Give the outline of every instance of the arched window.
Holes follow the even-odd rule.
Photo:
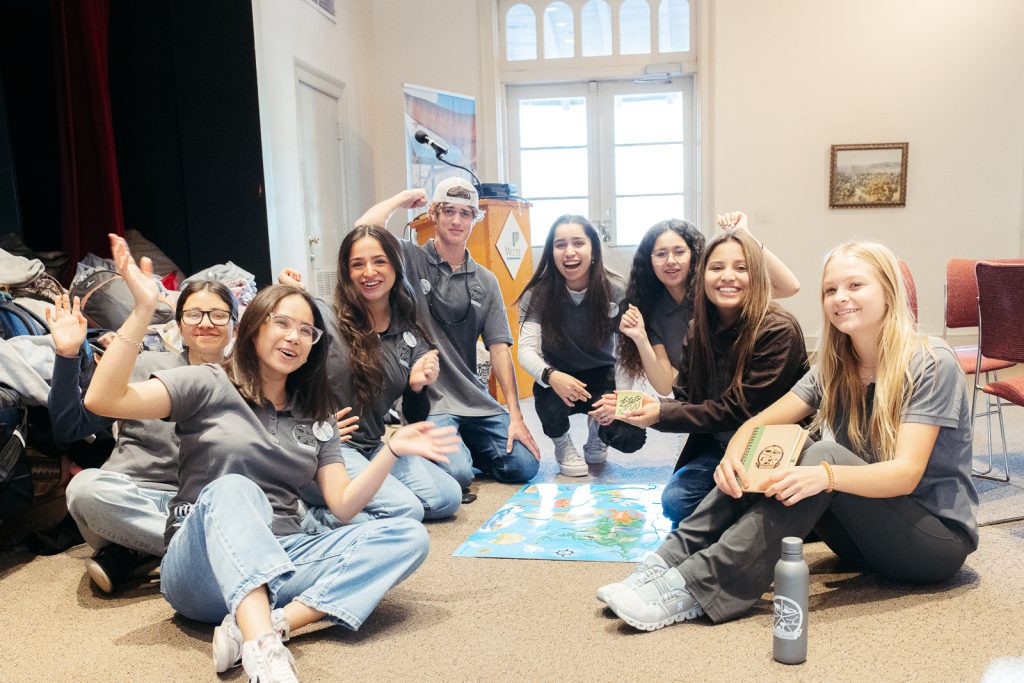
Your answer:
[[[619,12],[620,40],[620,54],[626,55],[639,54],[649,54],[651,50],[651,24],[650,9],[647,0],[626,0],[622,5]]]
[[[570,58],[575,56],[575,33],[573,12],[569,5],[564,2],[552,2],[545,8],[544,17],[544,55],[545,59],[564,58]]]
[[[661,0],[658,19],[659,27],[659,52],[685,52],[690,50],[690,9],[688,0]]]
[[[607,0],[589,0],[581,11],[582,53],[583,57],[612,55],[612,29],[611,10]]]
[[[516,4],[509,9],[506,18],[506,56],[508,61],[514,61],[533,60],[537,59],[536,30],[536,23],[534,11],[527,4]]]

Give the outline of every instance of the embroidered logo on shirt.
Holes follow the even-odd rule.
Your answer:
[[[317,444],[317,438],[314,434],[312,427],[307,424],[296,424],[293,428],[292,434],[295,441],[301,445],[312,448],[316,448]]]
[[[485,297],[485,292],[481,284],[474,282],[469,286],[470,300],[471,304],[477,307],[481,307]]]

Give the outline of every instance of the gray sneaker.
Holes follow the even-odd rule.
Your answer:
[[[676,568],[667,569],[663,574],[636,588],[616,593],[609,597],[608,605],[616,614],[631,626],[640,630],[651,631],[682,621],[695,618],[705,613],[685,586],[685,581]]]
[[[653,553],[642,562],[638,564],[626,578],[619,582],[604,585],[597,590],[596,596],[599,601],[607,604],[610,597],[619,592],[635,588],[642,585],[663,574],[669,567],[659,555]]]
[[[282,642],[277,633],[273,632],[263,636],[257,641],[246,641],[242,647],[242,665],[249,678],[249,683],[298,683],[294,668],[294,659]]]
[[[220,625],[214,629],[212,648],[213,659],[217,673],[222,673],[242,662],[243,637],[233,615],[229,613],[225,617]],[[282,608],[276,608],[271,613],[272,627],[283,642],[288,642],[290,635],[290,630]]]
[[[572,477],[585,477],[589,475],[589,468],[587,464],[579,454],[568,433],[558,439],[554,440],[556,461],[557,460],[561,474]]]
[[[589,465],[601,464],[606,462],[608,446],[600,438],[598,433],[600,426],[593,418],[588,417],[588,438],[583,448],[585,462]]]

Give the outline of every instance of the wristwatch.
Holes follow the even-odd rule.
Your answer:
[[[549,379],[551,375],[555,370],[552,366],[548,366],[542,371],[541,378],[541,383],[546,385],[550,385]]]

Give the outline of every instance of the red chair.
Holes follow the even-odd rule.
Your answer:
[[[975,271],[978,260],[955,258],[946,263],[945,306],[943,337],[947,337],[948,329],[974,328],[978,327],[978,288]],[[976,375],[972,395],[972,414],[976,417],[975,409],[982,378],[976,376],[984,373],[984,384],[998,379],[997,371],[1011,367],[1016,363],[983,357],[979,366],[977,362],[978,346],[962,346],[953,348],[965,375]],[[988,465],[984,470],[975,471],[976,475],[985,478],[992,469],[992,416],[1001,414],[1001,404],[998,400],[994,401],[986,394],[986,410],[980,415],[987,417],[987,443]],[[1024,263],[1023,259],[1011,260],[988,260],[989,263]]]
[[[983,367],[983,358],[1015,364],[1024,362],[1024,319],[1020,302],[1024,287],[1024,262],[1006,263],[980,261],[976,266],[976,278],[978,290],[979,341],[976,359],[976,367]],[[1009,404],[1024,406],[1024,375],[1005,380],[988,382],[979,388],[979,374],[975,374],[975,386],[987,395],[995,397],[997,408],[981,415],[997,414],[1003,450],[1003,467],[1004,477],[984,477],[1001,481],[1009,481],[1005,427],[1000,405],[1004,400]],[[989,471],[993,465],[990,452]]]
[[[913,276],[908,264],[901,259],[897,259],[900,267],[907,295],[909,305],[913,315],[914,321],[918,322],[918,304],[916,287]]]

